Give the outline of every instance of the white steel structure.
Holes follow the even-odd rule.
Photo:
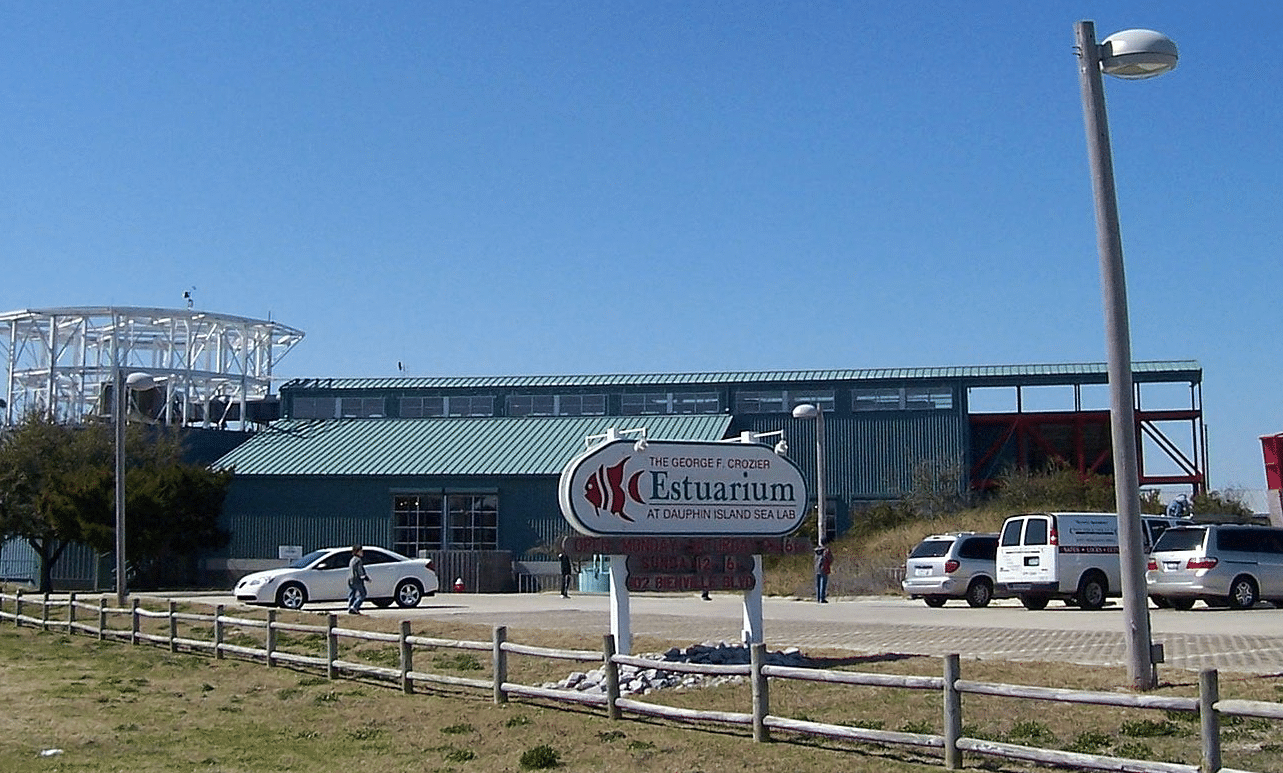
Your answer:
[[[76,422],[110,415],[110,395],[117,373],[146,372],[162,387],[162,398],[145,414],[161,423],[225,426],[229,418],[246,428],[253,415],[247,406],[271,396],[274,365],[304,337],[304,332],[274,322],[195,310],[128,307],[70,307],[0,312],[0,350],[4,355],[7,373],[3,394],[3,424],[12,424],[32,410],[51,411],[58,419]]]

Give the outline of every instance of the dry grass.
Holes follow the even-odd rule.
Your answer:
[[[845,536],[832,542],[834,558],[829,590],[831,596],[900,593],[899,573],[909,552],[923,537],[933,534],[964,531],[998,532],[1009,511],[1004,510],[976,509],[927,521],[919,521],[884,530],[866,537]],[[768,557],[764,591],[770,595],[807,597],[813,594],[814,581],[813,566],[809,556]]]
[[[363,771],[519,771],[523,755],[544,745],[557,755],[560,771],[828,771],[905,773],[942,769],[939,758],[924,752],[777,734],[775,744],[755,744],[748,729],[632,718],[612,723],[597,709],[536,701],[493,705],[487,692],[427,689],[409,696],[390,686],[359,680],[326,681],[323,674],[142,646],[8,627],[0,630],[0,691],[8,704],[0,717],[0,771],[264,771],[357,769]],[[968,735],[1050,747],[1182,762],[1198,761],[1197,722],[1180,715],[967,696],[963,701]],[[770,694],[773,715],[893,730],[940,733],[941,707],[938,693],[775,681]],[[1043,664],[966,661],[962,666],[964,679],[1104,690],[1126,681],[1119,670]],[[1283,723],[1247,720],[1225,727],[1225,762],[1233,767],[1262,771],[1283,769]],[[748,686],[730,684],[702,689],[663,691],[645,699],[692,708],[744,712],[750,707]],[[837,653],[808,653],[834,668],[901,674],[940,675],[940,659],[897,656],[851,657]],[[416,652],[416,668],[488,679],[488,654],[443,650]],[[510,680],[530,684],[557,680],[579,665],[515,655],[510,664]],[[1222,678],[1222,697],[1283,701],[1283,677]],[[567,649],[596,650],[600,640],[567,632],[509,631],[509,640]],[[490,627],[425,621],[413,633],[429,637],[488,641]],[[340,657],[389,665],[391,645],[347,641]],[[1196,695],[1195,676],[1172,671],[1158,695]],[[288,645],[292,651],[324,650],[324,642],[296,633]],[[1002,771],[1025,770],[1022,766],[968,757],[968,767]],[[226,640],[254,644],[260,630],[228,630]],[[638,639],[635,651],[663,651],[675,643]],[[369,618],[355,623],[372,629],[393,630],[394,622]],[[38,758],[41,749],[62,748],[56,757]]]

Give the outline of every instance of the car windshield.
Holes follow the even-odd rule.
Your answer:
[[[1193,528],[1173,527],[1164,531],[1153,548],[1153,553],[1164,552],[1197,550],[1202,546],[1206,530],[1202,528]]]
[[[295,569],[302,569],[307,567],[329,551],[324,550],[316,550],[305,555],[291,563],[289,567]]]
[[[953,540],[942,539],[938,540],[927,540],[920,543],[914,548],[909,557],[910,558],[940,557],[946,555],[953,543]]]

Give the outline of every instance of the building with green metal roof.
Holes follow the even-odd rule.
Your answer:
[[[511,561],[538,557],[570,530],[558,509],[556,487],[560,470],[592,437],[613,429],[644,428],[649,438],[719,440],[749,432],[781,435],[815,491],[815,422],[791,416],[795,405],[810,403],[824,410],[826,503],[831,531],[848,530],[864,504],[899,498],[926,484],[959,493],[987,487],[1008,468],[1040,469],[1052,461],[1095,475],[1112,473],[1106,367],[1103,363],[1039,365],[653,374],[406,378],[327,378],[291,380],[279,389],[283,419],[271,424],[216,463],[237,471],[224,511],[233,542],[212,568],[238,573],[276,562],[281,546],[314,547],[362,542],[439,558],[445,583],[466,564],[473,584],[496,590],[511,579]],[[1134,363],[1142,485],[1181,485],[1200,492],[1207,481],[1201,398],[1202,367],[1191,361]]]

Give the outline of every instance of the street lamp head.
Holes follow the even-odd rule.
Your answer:
[[[808,404],[799,404],[793,408],[792,415],[794,418],[805,419],[815,419],[819,414],[819,410],[816,405]]]
[[[1125,79],[1137,80],[1155,77],[1176,68],[1179,50],[1173,40],[1159,32],[1145,29],[1131,29],[1115,33],[1106,38],[1100,45],[1101,70],[1106,74]]]

